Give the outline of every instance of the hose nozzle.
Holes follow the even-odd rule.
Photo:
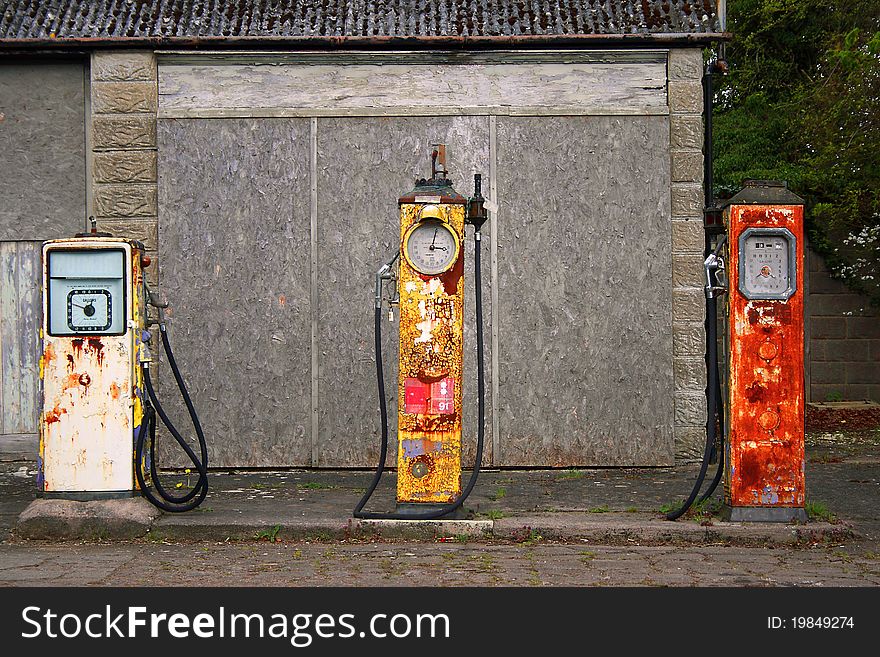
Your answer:
[[[394,278],[393,267],[399,256],[399,252],[397,252],[391,259],[380,267],[375,276],[375,308],[381,309],[382,301],[382,282],[388,280],[393,280]]]

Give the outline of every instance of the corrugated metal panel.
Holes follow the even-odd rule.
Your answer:
[[[0,18],[0,40],[39,39],[78,39],[240,37],[455,37],[605,35],[676,33],[720,33],[713,0],[318,0],[311,2],[284,0],[167,0],[160,2],[141,0],[66,1],[11,0]]]
[[[21,241],[17,242],[0,242],[0,434],[35,434],[38,426],[38,392],[39,330],[41,311],[39,288],[40,256],[40,242]]]

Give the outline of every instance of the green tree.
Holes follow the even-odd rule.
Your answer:
[[[807,229],[814,247],[826,258],[833,273],[880,304],[880,0],[730,0],[728,29],[734,36],[726,51],[731,73],[719,84],[715,100],[715,178],[720,196],[739,188],[745,178],[783,179],[807,201]]]

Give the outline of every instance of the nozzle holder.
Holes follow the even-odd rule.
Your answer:
[[[465,223],[473,225],[477,231],[480,231],[483,225],[488,219],[488,212],[485,207],[484,202],[484,198],[481,192],[481,174],[478,173],[474,175],[474,195],[468,201]]]

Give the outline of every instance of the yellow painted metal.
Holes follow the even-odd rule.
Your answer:
[[[455,263],[449,270],[434,276],[425,276],[416,271],[405,258],[401,258],[399,272],[400,323],[398,405],[398,458],[397,503],[446,503],[457,497],[461,490],[461,449],[464,261],[463,250],[459,249]],[[407,411],[407,381],[412,394],[414,386],[428,391],[452,384],[452,402],[435,403],[428,399],[419,412]],[[459,244],[463,242],[465,210],[464,203],[438,203],[430,214],[447,223],[457,235]],[[402,202],[400,206],[401,245],[413,225],[420,220],[420,213],[426,204]]]
[[[43,350],[40,369],[43,386],[43,404],[40,419],[40,488],[44,493],[132,491],[136,488],[133,465],[134,438],[143,418],[143,380],[137,357],[142,347],[145,311],[142,262],[143,246],[138,242],[116,238],[89,237],[45,242],[43,246]],[[125,323],[122,335],[51,335],[48,330],[48,254],[53,251],[84,251],[122,250],[124,257]]]

